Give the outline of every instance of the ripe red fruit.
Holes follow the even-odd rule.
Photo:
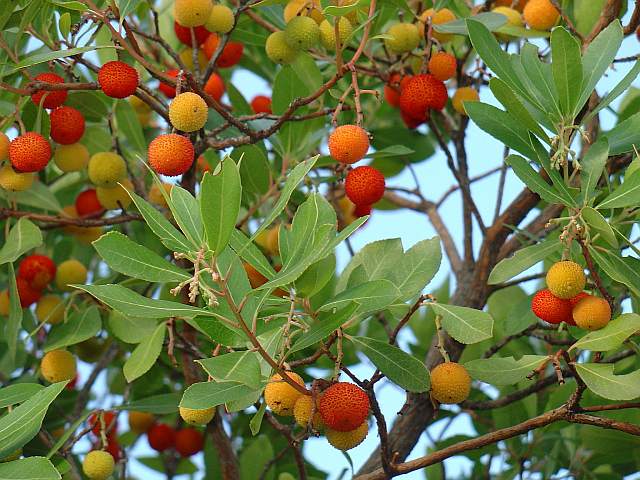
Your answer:
[[[175,435],[175,447],[177,452],[183,457],[189,457],[203,450],[204,438],[201,432],[193,428],[185,428],[178,431]]]
[[[257,114],[261,113],[272,114],[272,101],[270,97],[263,95],[258,95],[253,98],[250,104],[253,111]]]
[[[71,381],[65,385],[65,389],[69,390],[70,391],[74,390],[78,380],[78,376],[76,372],[76,374]]]
[[[176,36],[180,42],[190,47],[192,47],[191,29],[180,25],[174,21],[174,29]],[[209,31],[203,26],[194,27],[194,31],[196,40],[196,45],[200,45],[206,40],[209,35]]]
[[[75,205],[76,211],[79,217],[96,214],[104,210],[104,207],[100,203],[98,199],[97,194],[95,189],[87,189],[79,194],[76,198]]]
[[[20,304],[22,308],[26,308],[35,303],[39,300],[42,295],[42,291],[33,287],[23,278],[18,276],[16,280],[17,289],[20,300]]]
[[[228,68],[237,64],[241,59],[243,52],[243,43],[232,41],[228,41],[222,51],[216,62],[216,65],[221,68]],[[216,50],[218,45],[219,39],[218,35],[214,33],[211,33],[202,45],[203,52],[204,52],[207,59],[210,59]]]
[[[52,154],[50,144],[43,136],[35,132],[28,132],[15,138],[9,145],[9,158],[11,163],[16,171],[21,173],[36,172],[41,170],[47,166]]]
[[[357,218],[362,217],[368,215],[370,215],[372,211],[372,206],[370,205],[360,204],[362,205],[355,205],[355,207],[353,213]]]
[[[175,442],[175,436],[176,434],[172,427],[163,423],[157,423],[147,432],[148,444],[155,450],[161,452],[174,446]]]
[[[195,153],[193,145],[189,139],[181,135],[175,134],[165,134],[157,137],[149,144],[148,151],[148,158],[150,166],[159,174],[170,176],[176,176],[185,173],[193,164]]]
[[[334,384],[324,391],[319,401],[318,409],[325,424],[331,429],[343,432],[355,430],[366,420],[369,410],[369,400],[367,394],[361,389],[352,383],[344,382],[339,382]]]
[[[385,179],[381,172],[373,167],[367,166],[360,166],[348,172],[345,182],[345,192],[348,198],[356,205],[372,205],[378,201],[383,197],[385,188]]]
[[[65,90],[52,91],[44,90],[38,90],[31,95],[32,102],[38,106],[39,106],[42,98],[46,93],[46,97],[42,106],[47,109],[51,109],[56,108],[63,104],[67,97],[68,92]],[[51,83],[64,83],[64,79],[55,73],[48,72],[39,74],[33,79],[36,81]]]
[[[17,275],[21,278],[26,281],[29,286],[37,290],[41,290],[55,278],[56,270],[56,266],[52,259],[44,255],[33,254],[26,257],[20,262]]]
[[[400,110],[401,117],[406,127],[410,129],[414,129],[421,125],[429,120],[430,116],[429,111],[426,111],[423,117],[419,118],[414,118],[407,114],[404,110]]]
[[[110,411],[106,411],[102,413],[104,421],[104,429],[108,436],[115,436],[117,429],[117,420],[115,412]],[[98,437],[100,436],[102,428],[102,424],[99,414],[93,413],[95,414],[90,415],[88,421],[89,426],[91,426],[91,430],[94,435]]]
[[[114,98],[125,98],[134,94],[139,82],[139,76],[137,70],[133,67],[121,61],[110,61],[103,65],[98,72],[98,82],[103,92],[108,96]]]
[[[162,82],[160,82],[159,86],[159,90],[168,98],[174,98],[176,93],[176,89],[174,87]],[[177,77],[179,70],[177,69],[173,69],[165,72],[166,75],[170,77]]]
[[[225,86],[223,81],[221,77],[216,73],[212,73],[212,74],[207,81],[204,87],[204,91],[211,96],[217,101],[219,102],[225,91]]]
[[[531,306],[533,313],[539,318],[551,324],[558,324],[564,321],[568,323],[572,322],[572,305],[570,300],[561,299],[553,295],[549,289],[544,289],[539,291],[533,296]]]
[[[50,137],[57,143],[63,145],[68,145],[78,142],[84,134],[85,126],[85,120],[81,112],[72,107],[66,106],[62,106],[52,111],[50,115]]]
[[[395,73],[390,76],[389,83],[384,86],[384,95],[385,99],[390,106],[395,107],[399,107],[400,93],[405,84],[413,77],[410,75],[406,75],[402,77],[399,73]]]
[[[413,77],[404,85],[400,94],[400,109],[409,116],[418,120],[423,118],[428,109],[442,110],[445,106],[448,98],[447,94],[447,90],[443,82],[432,75],[428,74],[421,74]]]

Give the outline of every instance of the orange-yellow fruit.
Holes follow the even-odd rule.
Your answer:
[[[62,291],[71,291],[74,289],[68,285],[75,284],[85,284],[87,280],[87,270],[85,266],[76,259],[69,259],[59,264],[57,270],[55,279],[57,288]]]
[[[10,301],[9,297],[8,290],[2,290],[4,291],[0,291],[0,316],[8,316],[10,309]]]
[[[8,158],[8,154],[10,141],[6,134],[2,132],[0,132],[0,160],[4,160]]]
[[[193,425],[206,425],[214,418],[216,411],[215,407],[204,409],[191,409],[183,407],[179,407],[179,412],[182,419],[187,423]]]
[[[110,97],[119,99],[127,97],[134,94],[139,83],[139,74],[135,68],[121,61],[110,61],[103,65],[98,72],[98,82],[104,94]]]
[[[24,191],[31,187],[35,178],[34,173],[19,173],[15,171],[11,165],[5,165],[0,168],[0,186],[3,190],[15,192]]]
[[[120,182],[120,184],[113,187],[96,187],[96,194],[101,205],[107,210],[126,209],[131,204],[132,200],[128,192],[130,191],[134,191],[133,183],[127,177]]]
[[[128,98],[128,102],[133,108],[135,112],[139,122],[142,127],[147,127],[151,119],[152,113],[151,107],[146,103],[138,97],[133,95]]]
[[[165,208],[168,206],[165,197],[160,189],[155,182],[151,187],[148,194],[148,201],[154,204]],[[168,183],[163,183],[162,188],[168,197],[169,196],[173,185]]]
[[[114,187],[122,180],[126,177],[127,171],[126,164],[123,158],[118,154],[111,152],[100,152],[91,156],[88,166],[88,176],[92,183],[101,187]]]
[[[324,391],[318,403],[319,411],[324,422],[329,429],[336,430],[342,432],[348,432],[358,428],[365,422],[369,412],[369,399],[366,393],[360,388],[354,384],[346,382],[339,382],[332,385]]]
[[[251,100],[250,105],[255,114],[260,114],[258,113],[271,114],[272,112],[272,100],[270,97],[263,95],[257,95]]]
[[[258,245],[268,254],[272,256],[275,256],[279,254],[279,226],[275,226],[264,230],[257,236],[255,240]]]
[[[284,380],[279,374],[275,374],[271,378],[264,391],[264,398],[267,405],[275,414],[283,416],[292,416],[295,403],[303,394]],[[295,382],[304,387],[304,380],[297,374],[293,372],[287,372],[288,376]]]
[[[194,160],[195,153],[193,145],[189,139],[181,135],[171,133],[158,136],[149,144],[148,151],[148,160],[150,165],[154,171],[160,174],[168,176],[177,176],[182,174],[189,170]],[[176,100],[183,95],[182,93]]]
[[[185,92],[175,97],[172,101],[169,107],[169,115],[171,123],[176,129],[186,132],[192,132],[203,128],[207,120],[208,112],[208,108],[206,102],[198,95],[192,92]]]
[[[297,16],[308,16],[315,20],[319,24],[325,19],[320,9],[321,5],[320,0],[292,0],[284,7],[284,21],[287,23]]]
[[[228,33],[233,28],[235,21],[233,11],[228,7],[224,5],[216,4],[212,8],[208,18],[204,25],[208,31],[219,33]]]
[[[227,41],[226,45],[223,48],[216,62],[216,66],[223,68],[229,68],[237,64],[241,60],[244,49],[244,45],[242,42],[234,41]],[[215,33],[211,33],[202,45],[202,50],[209,61],[217,49],[219,41],[219,36]]]
[[[106,480],[111,476],[115,468],[115,464],[113,456],[109,452],[101,450],[92,450],[86,455],[82,465],[83,472],[89,480]]]
[[[213,6],[211,0],[175,0],[174,7],[174,17],[177,23],[184,27],[197,27],[205,24],[209,18]]]
[[[452,99],[452,104],[455,110],[460,114],[466,116],[467,114],[464,107],[464,102],[475,102],[479,101],[479,96],[478,91],[471,87],[460,87],[455,93]]]
[[[297,424],[304,428],[308,426],[310,422],[313,403],[312,395],[302,395],[297,400],[294,405],[293,415]],[[317,402],[314,412],[312,425],[314,430],[320,430],[325,427],[318,409]]]
[[[586,279],[583,268],[577,263],[570,261],[561,261],[554,264],[548,271],[546,277],[546,284],[550,291],[557,297],[565,299],[569,299],[579,294],[584,288],[586,283]]]
[[[456,20],[455,14],[450,9],[445,8],[435,11],[431,8],[424,11],[420,16],[419,34],[423,37],[425,34],[425,24],[430,17],[432,25],[440,25]],[[441,42],[448,42],[454,36],[451,34],[441,33],[432,28],[432,37]]]
[[[40,322],[45,322],[54,325],[61,323],[64,319],[65,306],[62,300],[59,296],[50,294],[42,296],[38,302],[35,309],[36,316]]]
[[[530,0],[496,0],[494,4],[497,7],[501,7],[503,6],[507,7],[514,8],[518,11],[521,12],[528,2]]]
[[[368,433],[368,425],[365,420],[359,427],[354,430],[344,432],[330,429],[325,430],[325,434],[328,441],[332,446],[342,451],[346,451],[356,447],[363,442]]]
[[[611,318],[611,309],[609,304],[605,299],[590,295],[587,296],[578,301],[573,310],[573,318],[577,326],[589,330],[599,330],[607,325]]]
[[[204,91],[212,97],[219,102],[225,91],[225,86],[223,81],[221,77],[216,73],[212,73],[212,74],[207,81],[204,87]]]
[[[330,154],[336,161],[346,164],[352,164],[362,159],[366,155],[369,148],[369,138],[367,132],[357,125],[341,125],[334,130],[330,135],[328,139],[328,145]]]
[[[401,88],[399,104],[402,113],[415,120],[425,121],[429,110],[430,109],[442,110],[446,105],[448,98],[448,94],[447,89],[443,82],[430,74],[420,74],[412,77],[405,83],[401,83]]]
[[[415,24],[406,22],[407,23],[397,23],[391,26],[386,32],[385,45],[390,52],[398,54],[409,52],[418,47],[421,39],[418,28]]]
[[[41,361],[40,367],[43,378],[51,383],[55,383],[63,381],[72,380],[76,374],[76,360],[72,354],[65,350],[54,350],[45,354]]]
[[[192,71],[194,70],[193,55],[193,49],[187,48],[180,52],[179,56],[181,60],[187,69]],[[207,58],[204,52],[200,48],[197,53],[197,58],[199,69],[202,73],[204,71],[208,63]],[[175,88],[169,87],[173,89],[173,95],[169,97],[175,96]]]
[[[432,55],[428,63],[428,72],[441,81],[445,81],[456,75],[456,59],[453,55],[443,52],[438,52]]]
[[[506,25],[510,26],[519,27],[523,27],[523,22],[522,15],[516,10],[507,6],[498,6],[491,11],[497,13],[504,15],[507,19]],[[496,36],[499,40],[506,41],[512,40],[513,36],[506,34],[496,33]]]
[[[349,171],[345,180],[345,192],[348,198],[356,205],[372,205],[377,202],[383,197],[385,189],[385,180],[383,175],[380,171],[373,167],[367,165],[358,167]]]
[[[131,431],[138,434],[142,434],[147,432],[151,428],[155,422],[155,418],[153,414],[146,412],[130,411],[128,416],[128,420],[129,426]]]
[[[434,399],[443,404],[455,404],[460,403],[467,399],[469,395],[471,387],[471,379],[466,369],[463,365],[452,362],[448,362],[437,365],[431,372],[431,394]]]
[[[550,0],[530,0],[524,8],[523,11],[523,17],[528,26],[537,30],[549,30],[557,23],[560,16],[559,12],[551,2]]]
[[[89,161],[90,155],[88,150],[81,142],[68,145],[58,145],[54,153],[54,161],[57,167],[64,172],[80,171],[87,166]]]
[[[34,132],[28,132],[15,138],[9,145],[9,159],[15,170],[22,173],[35,172],[39,171],[45,168],[51,157],[51,148],[49,143],[41,134]]]
[[[337,200],[337,203],[341,214],[341,218],[345,226],[348,226],[356,220],[355,210],[356,206],[348,197],[344,196]]]

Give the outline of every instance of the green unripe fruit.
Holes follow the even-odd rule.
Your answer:
[[[125,178],[127,173],[124,159],[118,154],[110,152],[100,152],[95,154],[90,158],[88,168],[88,175],[91,182],[97,186],[114,188],[119,182]]]
[[[280,64],[288,64],[294,61],[298,52],[297,50],[289,46],[285,39],[285,34],[282,30],[271,34],[267,39],[265,46],[265,50],[268,57],[273,61]]]
[[[385,45],[391,52],[399,54],[411,51],[418,47],[420,40],[420,36],[418,28],[414,24],[408,23],[397,23],[389,28],[386,33],[390,38],[385,38]]]
[[[335,25],[326,20],[324,20],[320,25],[320,38],[323,45],[328,51],[334,51],[336,46]],[[353,31],[352,25],[346,17],[339,17],[339,23],[338,23],[340,43],[343,45],[349,37]]]
[[[205,27],[208,31],[216,33],[228,33],[233,27],[235,22],[233,11],[227,6],[218,4],[213,6],[207,22],[205,23]]]
[[[320,38],[320,30],[317,24],[311,17],[299,16],[292,19],[287,25],[284,32],[285,34],[285,40],[290,47],[300,50],[309,50],[319,42]]]

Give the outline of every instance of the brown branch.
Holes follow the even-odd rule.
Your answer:
[[[221,475],[222,480],[236,480],[240,478],[239,466],[237,457],[233,449],[231,440],[225,431],[221,415],[221,411],[219,408],[214,418],[209,424],[207,429],[211,436],[212,442],[218,453],[218,458],[220,463]]]
[[[640,0],[635,0],[635,6],[629,22],[623,29],[624,34],[627,35],[634,33],[640,24]]]
[[[71,226],[88,227],[105,226],[126,223],[132,221],[139,221],[143,220],[141,216],[137,214],[124,214],[113,217],[105,218],[79,218],[52,216],[31,212],[0,208],[0,221],[9,217],[16,218],[27,218],[31,220],[44,223],[50,226]]]

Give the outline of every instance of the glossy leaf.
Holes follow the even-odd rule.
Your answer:
[[[197,361],[214,381],[219,382],[230,381],[242,383],[254,389],[259,389],[261,378],[260,365],[256,356],[256,352],[250,351],[243,351],[241,352],[232,352],[222,355]]]
[[[489,276],[488,283],[493,285],[502,283],[512,279],[519,274],[527,270],[552,254],[561,250],[562,245],[555,240],[551,240],[519,249],[511,257],[503,259],[494,267]]]
[[[188,387],[184,393],[179,406],[193,409],[202,409],[214,407],[243,397],[252,393],[254,389],[238,382],[213,382],[204,382],[196,383]]]
[[[20,459],[6,463],[0,463],[0,479],[23,480],[60,480],[62,477],[51,461],[44,457],[38,456],[31,456],[26,458]]]
[[[52,327],[47,337],[45,351],[50,351],[63,348],[70,345],[74,345],[95,336],[100,331],[102,324],[99,310],[95,305],[90,307],[71,313],[66,323]]]
[[[616,375],[614,372],[614,364],[582,363],[584,364],[577,363],[575,367],[578,373],[589,389],[596,394],[604,398],[611,400],[623,401],[632,400],[640,397],[640,369],[626,375]]]
[[[26,252],[41,245],[43,241],[43,238],[40,229],[33,223],[26,218],[20,218],[11,229],[0,251],[0,264],[13,262]]]
[[[629,337],[640,331],[640,315],[633,313],[626,313],[611,321],[602,329],[588,333],[571,346],[569,350],[580,348],[593,351],[608,351],[619,347]]]
[[[0,388],[0,408],[5,408],[5,407],[21,403],[33,396],[33,395],[45,387],[35,383],[18,383],[16,384],[10,385]]]
[[[493,333],[493,319],[488,313],[478,310],[470,308],[437,303],[430,304],[435,313],[442,316],[442,325],[449,335],[458,341],[465,344],[473,344],[491,338]]]
[[[126,361],[123,367],[123,372],[127,382],[131,383],[136,379],[143,375],[153,366],[161,352],[167,327],[164,323],[160,323],[156,328],[152,335],[140,343],[134,350]]]
[[[551,45],[553,61],[552,66],[553,78],[558,92],[561,109],[567,119],[572,119],[575,114],[575,110],[581,91],[576,86],[582,84],[582,68],[580,47],[578,43],[568,31],[564,27],[553,28],[551,36]]]
[[[496,357],[483,359],[478,359],[467,362],[464,365],[472,378],[494,385],[500,386],[507,385],[513,385],[526,379],[527,375],[531,374],[538,366],[548,359],[548,356],[536,355],[525,355],[517,360],[513,357],[506,357],[502,358]]]

